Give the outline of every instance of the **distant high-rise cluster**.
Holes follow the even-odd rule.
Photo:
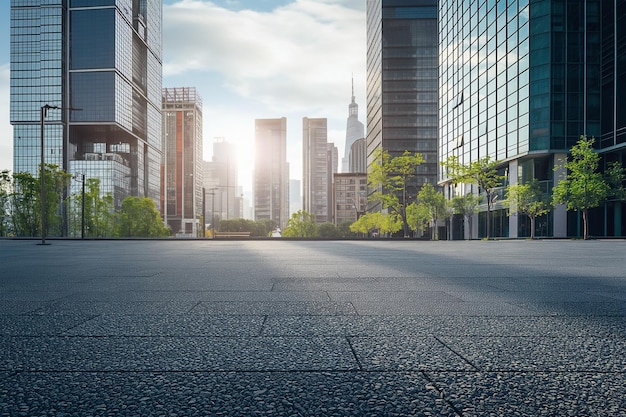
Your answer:
[[[425,157],[408,188],[405,203],[414,201],[423,184],[432,184],[449,198],[484,193],[473,184],[454,184],[441,163],[453,157],[465,165],[490,157],[505,181],[495,191],[491,221],[487,223],[487,205],[483,198],[470,232],[458,215],[451,220],[452,239],[472,236],[529,237],[531,224],[520,215],[509,215],[503,202],[507,185],[538,180],[546,195],[561,181],[559,167],[581,135],[593,136],[603,172],[611,162],[626,163],[626,29],[626,9],[620,1],[584,0],[532,0],[504,1],[466,0],[366,0],[367,128],[359,121],[353,82],[340,172],[338,149],[329,141],[327,118],[302,118],[302,209],[314,214],[317,222],[354,222],[364,211],[385,212],[380,203],[368,202],[367,173],[377,150],[385,150],[393,157],[408,151]],[[194,87],[162,88],[162,4],[160,0],[123,1],[11,0],[11,100],[10,119],[14,134],[14,173],[28,172],[38,177],[41,159],[79,177],[99,179],[101,193],[112,195],[116,209],[127,196],[151,197],[173,233],[196,236],[208,222],[207,215],[224,220],[243,216],[234,145],[219,139],[213,144],[213,161],[202,164],[202,102]],[[256,220],[270,220],[283,229],[289,220],[290,186],[287,158],[287,119],[255,119],[254,216]],[[590,212],[593,236],[626,236],[626,205],[615,195]],[[581,236],[581,214],[558,206],[536,221],[534,235],[556,237]],[[70,230],[67,204],[62,206],[65,233]],[[73,180],[66,193],[78,193],[81,184]]]

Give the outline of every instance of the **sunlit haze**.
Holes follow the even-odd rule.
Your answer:
[[[365,0],[214,0],[163,0],[163,87],[196,87],[203,101],[203,116],[204,160],[211,160],[214,138],[219,137],[237,145],[239,152],[239,181],[247,195],[252,183],[254,132],[254,119],[286,117],[288,133],[288,157],[291,178],[299,179],[302,175],[302,117],[328,117],[328,140],[338,147],[339,155],[343,155],[346,123],[351,95],[351,77],[354,76],[355,96],[360,108],[359,119],[365,123],[365,67],[366,55]],[[0,16],[4,42],[0,45],[0,169],[12,169],[12,128],[9,122],[9,95],[10,1],[2,1]]]

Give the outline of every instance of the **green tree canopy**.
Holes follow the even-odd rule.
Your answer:
[[[405,238],[409,236],[409,226],[407,222],[406,208],[409,203],[408,187],[410,186],[416,175],[417,166],[424,162],[423,156],[418,153],[413,153],[406,151],[400,156],[392,157],[389,152],[379,147],[374,154],[374,161],[370,166],[370,170],[368,173],[368,184],[371,189],[375,190],[369,200],[379,202],[383,208],[387,208],[390,214],[399,217]]]
[[[114,209],[113,198],[111,194],[102,195],[100,185],[100,180],[97,178],[85,178],[84,210],[85,228],[85,236],[90,237],[110,237],[115,235],[115,213]],[[72,207],[71,212],[72,218],[71,227],[73,235],[79,235],[82,231],[82,192],[76,193],[72,196]]]
[[[531,239],[535,239],[535,222],[536,218],[544,215],[549,212],[551,207],[549,198],[543,191],[538,180],[534,179],[530,182],[511,185],[507,187],[506,200],[509,207],[509,215],[520,213],[525,215],[530,219]]]
[[[498,162],[491,160],[489,156],[471,162],[467,165],[461,164],[456,156],[452,156],[447,158],[448,159],[441,164],[446,168],[446,172],[452,183],[457,184],[464,183],[477,185],[480,190],[484,191],[487,202],[487,238],[490,238],[491,226],[491,212],[494,202],[494,196],[497,187],[501,186],[504,176],[498,174],[497,168]]]
[[[600,155],[593,150],[593,144],[596,138],[589,138],[583,135],[571,150],[571,157],[562,165],[555,167],[555,171],[565,169],[565,173],[559,180],[557,184],[553,189],[553,204],[565,204],[568,210],[581,211],[583,220],[583,239],[589,239],[589,221],[588,210],[599,206],[602,201],[609,195],[610,187],[598,170]]]
[[[12,178],[9,170],[2,170],[0,173],[0,236],[7,236],[9,231],[9,224],[10,214],[9,210],[10,206],[10,197],[12,193]]]
[[[424,231],[430,219],[430,214],[426,206],[418,204],[414,202],[410,204],[406,207],[407,215],[407,222],[411,230],[415,232]]]
[[[12,225],[14,233],[18,236],[37,236],[42,234],[41,227],[41,179],[27,172],[13,174],[13,191],[10,198]],[[60,169],[56,164],[46,164],[44,170],[45,179],[44,183],[46,197],[44,210],[46,223],[45,235],[63,236],[63,218],[62,207],[63,197],[69,183],[71,175]]]
[[[426,182],[422,187],[418,194],[418,205],[422,206],[424,211],[428,213],[430,222],[432,226],[431,239],[438,240],[438,232],[437,221],[446,215],[446,204],[445,197],[442,192],[436,190],[432,184]]]
[[[315,216],[312,214],[303,210],[299,210],[298,212],[292,214],[292,215],[288,221],[288,225],[282,232],[282,237],[292,237],[309,238],[316,237],[318,232],[316,223],[315,222]]]
[[[451,203],[453,209],[455,213],[463,216],[464,222],[468,229],[468,236],[470,240],[472,238],[471,234],[472,228],[472,216],[478,212],[478,208],[482,197],[474,195],[470,193],[464,196],[456,196],[452,198]]]
[[[159,213],[156,209],[154,201],[147,197],[137,197],[131,196],[126,198],[122,201],[122,205],[118,213],[117,235],[121,237],[164,237],[169,235],[169,231],[164,225]]]

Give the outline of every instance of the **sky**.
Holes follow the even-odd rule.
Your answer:
[[[163,87],[195,87],[203,102],[203,124],[204,160],[211,160],[213,142],[217,137],[236,144],[239,152],[239,184],[250,191],[252,180],[254,137],[254,118],[287,118],[287,154],[291,179],[302,179],[302,117],[322,117],[328,119],[328,137],[339,149],[339,167],[344,151],[346,120],[351,99],[353,78],[356,101],[359,105],[359,120],[365,124],[366,32],[365,0],[163,0]],[[12,128],[9,122],[10,1],[1,1],[0,12],[1,39],[0,48],[0,169],[12,169]]]

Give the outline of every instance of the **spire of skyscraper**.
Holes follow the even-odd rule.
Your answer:
[[[351,102],[349,105],[349,116],[347,120],[346,135],[346,139],[344,152],[344,156],[342,159],[342,172],[349,172],[349,160],[350,148],[355,141],[364,137],[364,125],[358,119],[358,105],[355,100],[354,87],[354,78],[352,75],[351,84],[352,91]]]

